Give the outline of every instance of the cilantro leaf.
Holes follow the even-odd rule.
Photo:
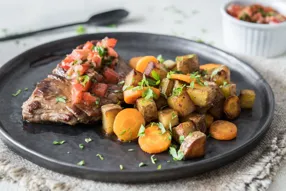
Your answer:
[[[90,138],[85,138],[85,142],[88,143],[92,141],[94,141]]]
[[[175,112],[173,110],[172,112],[172,119],[171,117],[172,120],[176,118],[177,116]]]
[[[162,55],[161,54],[157,56],[157,60],[161,63],[163,63],[165,61]]]
[[[151,158],[151,162],[154,164],[156,164],[157,158],[155,158],[155,155],[153,155],[149,158]]]
[[[157,96],[151,88],[147,88],[149,89],[146,89],[143,93],[142,97],[146,99],[150,99],[158,97]]]
[[[63,141],[53,141],[53,144],[56,145],[61,145],[65,143],[65,140],[61,140]]]
[[[105,48],[100,46],[95,46],[94,49],[97,53],[98,51],[98,53],[100,57],[104,57],[105,56],[107,52]]]
[[[138,166],[141,167],[146,166],[146,164],[142,162],[140,162]]]
[[[85,162],[86,161],[82,160],[81,161],[77,163],[77,165],[82,166],[86,165],[85,164]]]
[[[85,146],[83,144],[79,144],[79,148],[83,150]]]
[[[167,131],[166,130],[162,123],[160,122],[159,121],[158,126],[160,129],[162,134],[163,134]]]
[[[98,156],[100,160],[104,160],[104,157],[100,154],[96,154],[97,158]]]
[[[78,79],[81,85],[82,84],[84,87],[88,81],[89,83],[90,77],[87,75],[82,75],[84,76],[79,76]]]
[[[172,95],[174,96],[178,96],[182,94],[183,90],[186,85],[185,84],[178,87],[173,89]]]
[[[158,81],[160,80],[160,76],[159,75],[156,71],[152,70],[151,73],[152,78],[153,78]]]
[[[16,93],[15,93],[11,95],[15,97],[18,96],[21,92],[23,90],[20,89],[18,89]]]
[[[189,86],[189,87],[193,89],[195,84],[195,81],[192,81]]]
[[[179,150],[178,153],[175,148],[171,146],[170,148],[169,146],[169,153],[172,155],[173,159],[173,160],[178,161],[178,160],[182,160],[184,156],[183,152]]]
[[[29,88],[24,88],[25,91],[29,90],[27,89]]]
[[[143,124],[141,124],[138,134],[139,138],[140,137],[145,135],[145,128]]]
[[[66,99],[68,99],[64,96],[59,96],[57,97],[56,98],[56,103],[60,102],[65,103],[66,103]]]
[[[125,130],[121,131],[122,132],[118,135],[122,135],[126,133],[126,130]]]
[[[124,168],[122,164],[119,165],[120,170],[123,170]]]
[[[185,138],[182,134],[179,138],[179,142],[182,143],[184,140]]]
[[[162,167],[160,163],[157,168],[157,170],[161,170],[161,166]]]

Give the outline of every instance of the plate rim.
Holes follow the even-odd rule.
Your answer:
[[[249,69],[257,75],[264,85],[269,103],[269,110],[266,121],[257,133],[246,142],[242,145],[225,153],[212,157],[208,159],[196,161],[196,164],[201,164],[210,163],[219,160],[223,158],[229,157],[237,153],[242,152],[246,148],[258,142],[268,130],[274,117],[275,101],[274,94],[271,87],[261,74],[259,72],[246,62],[241,60],[231,53],[225,51],[221,49],[207,44],[201,43],[196,42],[196,41],[180,37],[168,35],[151,33],[135,32],[104,32],[102,33],[93,33],[69,37],[60,39],[42,44],[36,46],[29,49],[14,57],[4,64],[0,69],[0,76],[5,75],[5,72],[3,73],[6,67],[16,60],[33,51],[43,47],[59,43],[63,41],[67,41],[72,40],[79,38],[85,38],[89,36],[98,35],[118,35],[122,34],[155,36],[169,38],[191,42],[196,43],[219,52],[225,56],[230,57],[234,59],[244,66],[248,67]],[[154,169],[138,171],[139,170],[131,170],[127,169],[121,171],[120,169],[116,170],[104,170],[86,166],[80,166],[66,162],[61,161],[39,153],[23,145],[19,142],[13,139],[4,129],[4,128],[0,122],[0,135],[5,139],[3,140],[10,148],[10,146],[21,156],[25,158],[18,149],[26,152],[32,156],[56,165],[61,165],[62,167],[66,167],[74,169],[78,169],[95,173],[106,174],[114,173],[118,175],[125,175],[129,174],[131,176],[139,173],[142,174],[154,173]],[[170,173],[175,170],[179,171],[186,167],[191,167],[193,163],[189,163],[179,167],[174,166],[164,170],[164,168],[156,172],[165,173]],[[227,164],[234,160],[227,160],[223,166]],[[117,182],[112,180],[106,179],[104,181],[113,182]],[[126,181],[129,182],[142,182],[139,180],[135,181]],[[32,162],[38,165],[39,163],[34,160]],[[239,155],[240,156],[244,156],[245,152]],[[211,169],[212,170],[218,167],[212,167]],[[150,181],[142,181],[145,182],[152,182]],[[211,170],[206,170],[205,172]],[[56,171],[61,173],[61,171]]]

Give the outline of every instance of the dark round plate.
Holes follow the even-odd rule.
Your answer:
[[[114,182],[146,182],[168,180],[194,175],[220,167],[238,158],[252,149],[265,134],[272,120],[274,111],[274,97],[270,87],[260,74],[248,65],[231,55],[211,46],[180,38],[160,35],[139,33],[101,33],[78,36],[56,41],[39,46],[27,51],[5,64],[0,70],[0,131],[3,139],[9,147],[22,156],[39,165],[58,172],[89,179]],[[238,135],[236,139],[231,141],[217,141],[211,138],[207,141],[206,154],[203,158],[185,161],[174,161],[167,152],[154,156],[158,159],[155,165],[151,163],[150,155],[141,151],[137,143],[121,143],[115,140],[104,137],[100,130],[101,124],[90,126],[78,125],[74,127],[55,124],[46,125],[42,124],[23,124],[21,114],[21,105],[30,95],[34,88],[36,83],[45,78],[52,70],[60,60],[76,46],[92,39],[101,39],[106,36],[115,38],[119,40],[116,49],[123,59],[128,60],[132,57],[142,55],[157,55],[161,54],[168,59],[173,59],[178,55],[194,53],[199,54],[200,64],[211,62],[224,64],[230,67],[232,81],[237,84],[238,91],[245,88],[254,89],[257,96],[253,110],[243,111],[238,119],[233,121],[238,127]],[[64,145],[52,145],[53,140],[67,140]],[[21,94],[16,97],[11,96],[19,89],[23,90]],[[78,166],[77,163],[82,160],[86,162],[86,166]],[[142,168],[137,165],[142,161],[148,165]],[[84,140],[89,137],[94,140],[87,144]],[[79,147],[80,142],[86,145],[83,151]],[[98,159],[97,154],[101,154],[105,160]],[[161,170],[157,170],[158,164],[162,166]],[[123,170],[119,169],[120,164],[124,166]],[[29,91],[23,91],[27,86]],[[128,149],[135,149],[130,153]]]

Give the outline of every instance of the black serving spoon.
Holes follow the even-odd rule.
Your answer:
[[[115,9],[117,10],[113,10],[97,14],[94,15],[90,17],[87,21],[74,23],[67,24],[59,26],[52,27],[30,32],[20,34],[10,35],[0,38],[0,42],[2,41],[11,40],[13,39],[25,37],[43,32],[45,32],[62,28],[71,26],[84,24],[93,25],[104,26],[117,23],[122,19],[126,17],[129,13],[129,12],[123,9]]]

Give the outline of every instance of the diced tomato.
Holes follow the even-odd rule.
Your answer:
[[[63,61],[62,61],[60,66],[65,70],[68,70],[70,68],[70,64],[75,61],[74,60],[69,54]]]
[[[87,59],[88,55],[90,52],[90,50],[84,49],[74,49],[71,54],[71,57],[75,60],[83,60]]]
[[[94,85],[92,90],[94,94],[100,97],[104,97],[106,93],[108,86],[107,84],[101,83],[98,83],[94,84]]]
[[[95,76],[97,82],[102,82],[104,78],[103,77],[102,75],[97,73]]]
[[[118,82],[119,75],[114,70],[110,68],[106,68],[103,74],[104,77],[107,83],[117,84]]]
[[[72,89],[72,103],[74,104],[81,103],[83,99],[83,92],[82,91],[78,91],[78,88],[77,90],[74,86]]]
[[[64,69],[66,71],[70,69],[70,63],[62,62],[60,65],[60,67]]]
[[[89,41],[87,41],[83,47],[83,49],[93,50],[91,49],[95,46]]]
[[[118,56],[117,52],[112,48],[108,47],[108,55],[113,57],[117,58]]]
[[[96,102],[98,99],[98,98],[92,95],[88,92],[84,92],[83,94],[83,98],[84,102],[88,105],[96,104]]]
[[[73,84],[73,88],[77,90],[78,91],[88,91],[91,86],[92,82],[91,84],[91,81],[88,81],[85,85],[85,86],[79,83],[75,83]]]
[[[237,4],[232,4],[227,7],[227,12],[231,15],[235,17],[237,17],[238,16],[240,11],[242,10],[242,6]]]
[[[114,48],[116,46],[117,42],[117,40],[113,38],[107,38],[105,42],[106,43],[106,47]]]
[[[74,67],[74,71],[80,75],[86,74],[85,73],[90,67],[90,63],[85,63],[80,65],[75,65]]]

